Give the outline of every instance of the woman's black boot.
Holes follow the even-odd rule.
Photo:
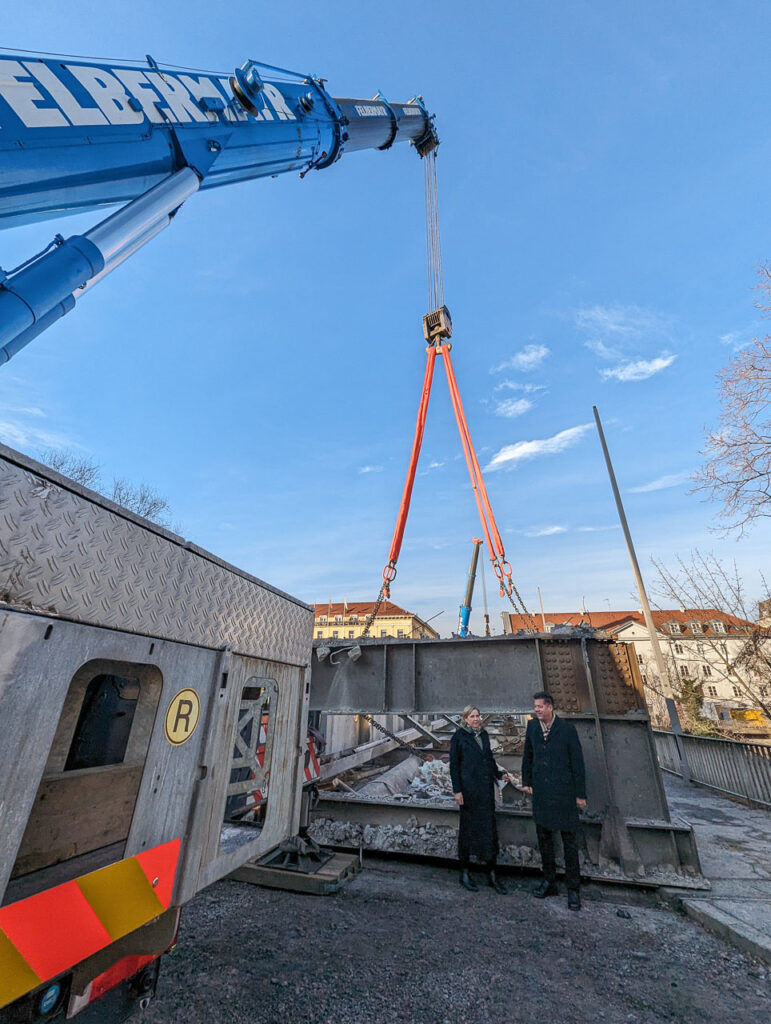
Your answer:
[[[488,884],[499,894],[506,894],[507,891],[502,883],[498,878],[494,869],[488,871]]]
[[[476,892],[478,891],[478,887],[471,877],[467,869],[462,869],[460,876],[460,883],[467,891]]]

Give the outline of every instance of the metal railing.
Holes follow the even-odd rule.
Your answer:
[[[653,730],[659,764],[661,768],[674,774],[689,777],[692,782],[746,801],[748,805],[771,809],[771,746],[758,743],[743,742]]]

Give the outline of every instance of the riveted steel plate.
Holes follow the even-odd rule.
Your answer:
[[[313,617],[312,608],[235,568],[156,525],[142,519],[18,453],[0,445],[0,600],[11,606],[84,623],[213,648],[229,647],[240,653],[289,664],[304,665],[310,661]]]

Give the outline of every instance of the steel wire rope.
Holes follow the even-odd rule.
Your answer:
[[[109,57],[90,55],[85,55],[0,46],[0,52],[16,53],[23,55],[57,58],[63,58],[121,64],[138,64],[147,65],[147,57],[137,58]],[[218,77],[228,77],[232,72],[222,71],[174,64],[158,60],[156,64],[159,69],[186,71]],[[257,61],[252,62],[261,68],[289,76],[290,80],[310,80],[312,76]]]

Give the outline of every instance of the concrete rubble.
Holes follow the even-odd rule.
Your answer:
[[[420,799],[437,799],[454,800],[449,768],[449,764],[440,760],[435,760],[423,763],[417,773],[410,782],[407,792],[408,796]]]

